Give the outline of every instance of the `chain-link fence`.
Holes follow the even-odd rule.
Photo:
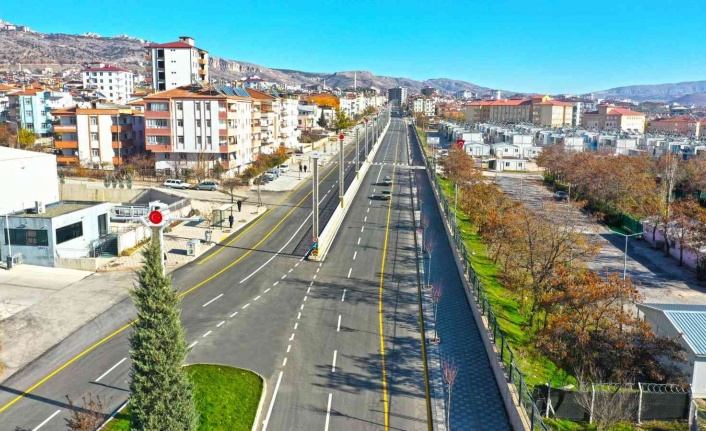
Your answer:
[[[518,403],[526,415],[531,430],[548,431],[548,427],[543,420],[532,393],[528,388],[525,382],[524,375],[515,362],[515,355],[507,342],[505,334],[499,327],[497,319],[491,307],[481,283],[474,270],[471,263],[471,255],[462,240],[448,203],[443,194],[438,178],[434,175],[432,181],[434,192],[441,205],[445,222],[449,224],[450,229],[453,233],[454,244],[460,255],[468,284],[475,299],[479,310],[486,319],[491,339],[499,349],[501,362],[508,378],[515,388],[518,395]],[[427,157],[426,152],[422,151],[423,156],[428,172],[434,172],[433,162]],[[409,126],[413,129],[411,135],[421,142],[415,126]]]

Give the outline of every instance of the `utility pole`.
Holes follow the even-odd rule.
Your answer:
[[[319,229],[319,183],[318,160],[320,155],[318,151],[311,152],[311,158],[313,162],[312,173],[312,189],[313,211],[313,218],[312,241],[318,243]],[[318,254],[318,250],[316,249],[311,251],[315,258]]]
[[[359,153],[359,129],[360,128],[356,127],[356,154],[355,158],[356,162],[356,177],[358,180],[359,176],[359,160],[360,162]],[[366,138],[367,140],[367,135]]]
[[[340,204],[343,209],[344,206],[344,174],[345,170],[344,161],[344,140],[345,136],[342,132],[339,136],[339,196]]]
[[[364,121],[365,125],[365,144],[366,162],[368,159],[368,123],[369,119],[366,117]]]

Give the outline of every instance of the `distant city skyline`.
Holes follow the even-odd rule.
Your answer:
[[[548,0],[529,1],[509,0],[481,4],[452,0],[432,5],[420,0],[408,0],[403,7],[390,0],[361,0],[353,7],[348,4],[328,5],[271,1],[239,4],[237,11],[225,0],[211,0],[209,9],[179,8],[165,2],[142,2],[130,0],[99,9],[87,0],[72,0],[62,3],[63,11],[54,2],[36,0],[30,13],[24,4],[7,3],[0,12],[0,19],[28,26],[40,32],[81,34],[88,32],[109,36],[124,34],[157,42],[173,41],[183,34],[194,37],[198,46],[219,57],[258,64],[266,67],[316,72],[367,70],[377,75],[419,79],[447,78],[466,81],[485,87],[526,92],[583,94],[628,85],[653,85],[706,79],[701,58],[700,31],[706,9],[701,3],[689,4],[647,0],[634,4],[597,0],[588,5],[579,3],[563,4]]]

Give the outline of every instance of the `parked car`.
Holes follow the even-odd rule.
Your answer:
[[[209,190],[213,191],[218,190],[218,182],[214,181],[203,181],[201,182],[195,186],[195,189],[200,190]]]
[[[291,167],[287,164],[283,164],[279,166],[279,170],[283,173],[289,172],[290,168]]]
[[[262,175],[265,182],[269,182],[274,180],[276,179],[276,175],[274,173],[270,173],[269,171]]]
[[[390,186],[392,183],[392,178],[389,176],[385,176],[383,180],[383,185],[388,186]]]
[[[190,188],[190,184],[181,180],[177,179],[166,179],[168,180],[164,181],[163,186],[168,188],[183,189],[188,189]]]
[[[568,195],[566,192],[562,191],[557,191],[554,195],[555,199],[560,201],[563,200],[568,200]]]
[[[270,169],[265,172],[268,174],[270,174],[274,176],[274,178],[278,178],[280,175],[281,174],[279,169],[275,168],[274,169]]]

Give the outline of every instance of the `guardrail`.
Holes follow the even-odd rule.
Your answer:
[[[508,380],[515,388],[515,401],[525,414],[529,429],[533,430],[548,431],[548,427],[544,422],[531,392],[525,382],[524,375],[515,361],[515,354],[509,346],[505,333],[500,329],[496,315],[493,311],[481,282],[473,267],[471,259],[472,254],[468,251],[459,234],[458,227],[454,222],[454,218],[450,216],[450,207],[442,192],[441,186],[423,147],[416,127],[412,125],[418,143],[437,199],[447,226],[452,233],[451,237],[459,255],[465,278],[468,283],[463,285],[469,288],[480,313],[485,320],[485,325],[490,339],[498,350],[497,355]]]

